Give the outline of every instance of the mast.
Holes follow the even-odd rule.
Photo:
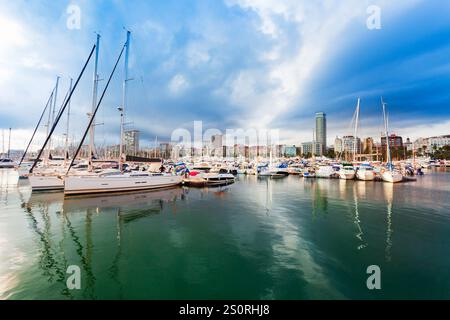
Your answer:
[[[52,126],[55,122],[55,116],[57,99],[59,82],[60,77],[58,75],[57,77],[54,94],[53,105],[51,119]],[[50,158],[51,154],[52,140],[50,139],[48,146],[48,161]]]
[[[354,133],[354,137],[353,154],[353,159],[354,163],[356,161],[357,145],[357,133],[359,116],[360,104],[360,98],[358,98],[357,102],[356,113],[355,126]]]
[[[9,160],[10,156],[10,150],[11,134],[11,128],[9,128],[9,132],[8,147],[8,152],[7,157]]]
[[[68,159],[69,145],[68,140],[69,142],[69,129],[70,111],[70,99],[68,104],[67,119],[66,129],[65,144],[65,151],[64,160],[64,164],[66,164]],[[72,91],[72,86],[73,80],[71,77],[70,80],[69,92]]]
[[[37,124],[30,140],[25,150],[19,163],[19,167],[21,165],[31,144],[37,131],[39,127],[43,117],[48,107],[51,102],[52,94],[53,96],[53,90],[52,92],[48,99],[45,107],[43,111]]]
[[[129,48],[130,44],[130,36],[131,32],[127,30],[127,36],[125,46],[124,74],[123,87],[123,91],[121,117],[120,137],[119,158],[119,170],[122,171],[122,169],[124,158],[123,152],[124,126],[124,121],[125,113],[127,105],[127,91],[128,71]]]
[[[93,75],[93,79],[92,100],[92,110],[90,116],[92,117],[97,104],[97,100],[98,78],[99,78],[98,71],[98,62],[100,39],[100,34],[97,34],[96,43],[95,59]],[[94,141],[95,133],[94,128],[95,124],[93,120],[90,129],[90,137],[88,161],[89,165],[89,171],[92,171],[92,157],[95,151]]]
[[[388,132],[388,121],[386,113],[386,109],[385,105],[386,105],[383,100],[383,98],[381,98],[382,105],[383,111],[384,122],[385,130],[386,144],[387,162],[389,170],[392,171],[391,161],[390,146]]]
[[[46,136],[48,136],[50,129],[51,111],[53,106],[54,90],[56,89],[53,89],[53,90],[50,97],[50,103],[49,105],[50,107],[48,111],[48,115],[46,127]],[[49,149],[45,150],[44,163],[48,163],[49,153]]]
[[[61,117],[77,86],[90,60],[95,49],[95,44],[92,48],[90,53],[72,89],[68,97],[61,108],[50,131],[47,135],[47,137],[32,166],[29,172],[32,173],[38,161],[42,154],[42,153],[50,139]]]
[[[67,176],[82,146],[90,128],[92,124],[96,114],[101,104],[105,94],[108,88],[112,78],[114,74],[118,64],[122,56],[123,52],[125,48],[125,44],[121,50],[119,55],[114,65],[114,67],[110,74],[110,75],[101,95],[93,114],[86,129],[82,138],[81,139],[77,149],[74,154],[67,170],[66,175]],[[119,111],[123,109],[119,107]],[[75,82],[75,88],[76,86],[77,82],[76,84]]]

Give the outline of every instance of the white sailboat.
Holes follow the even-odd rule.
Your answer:
[[[28,175],[28,178],[33,191],[45,191],[64,190],[64,177],[68,167],[67,165],[68,159],[68,138],[69,130],[70,108],[71,96],[84,70],[84,68],[74,87],[72,87],[72,78],[70,81],[69,89],[66,97],[63,102],[61,113],[57,118],[52,121],[52,129],[49,133],[50,123],[50,119],[51,107],[49,111],[49,118],[47,126],[47,137],[48,145],[47,154],[44,158],[43,165],[33,172]],[[50,160],[50,150],[51,136],[53,131],[61,117],[62,113],[67,106],[67,123],[65,145],[65,156],[57,160]],[[100,35],[97,34],[97,38],[95,46],[93,50],[95,49],[94,80],[93,83],[93,108],[95,108],[98,77],[97,73],[99,48],[100,44]],[[93,175],[97,174],[89,170],[89,172],[83,170],[74,170],[71,175],[84,175],[88,174]],[[59,77],[58,77],[54,92],[55,96],[50,98],[53,99],[53,115],[55,112],[56,102]],[[90,151],[92,150],[93,143],[93,139],[90,140]],[[88,63],[94,51],[92,51],[86,64]],[[92,153],[91,151],[88,159],[91,160]],[[33,165],[30,171],[32,171],[35,165]]]
[[[393,183],[401,182],[403,179],[403,175],[398,171],[394,169],[391,158],[389,139],[388,130],[388,122],[386,112],[386,108],[383,99],[381,99],[383,111],[384,124],[385,128],[385,132],[387,151],[387,164],[388,170],[386,170],[381,174],[382,180],[386,182]]]
[[[170,187],[178,185],[182,182],[182,177],[177,175],[158,173],[154,174],[147,172],[124,173],[120,172],[101,174],[97,176],[65,176],[64,192],[66,195],[83,194],[88,194],[112,192],[135,191]],[[123,150],[123,139],[124,125],[123,116],[126,109],[127,101],[127,97],[128,67],[128,61],[130,41],[130,32],[127,30],[127,39],[124,46],[125,50],[125,62],[123,88],[123,104],[121,108],[121,126],[120,151]],[[103,94],[92,115],[90,121],[91,125],[103,97]],[[122,170],[123,154],[121,151],[119,165]],[[106,89],[116,68],[114,68],[110,76]]]
[[[357,137],[358,122],[359,118],[360,104],[360,98],[358,98],[357,103],[357,104],[354,116],[355,121],[354,134],[353,139],[354,137],[353,148],[353,161],[356,161],[357,145],[358,140]],[[343,164],[342,168],[340,169],[339,174],[340,179],[347,180],[353,180],[355,177],[355,173],[356,175],[355,169],[352,164],[346,163],[348,164]]]
[[[11,128],[9,128],[9,132],[8,149],[7,156],[6,158],[2,157],[0,158],[0,169],[3,168],[14,168],[16,167],[16,163],[8,157],[10,157],[10,150],[11,132]],[[3,149],[2,155],[3,157],[4,151],[4,140],[3,142]],[[4,139],[4,132],[3,134],[3,141]]]

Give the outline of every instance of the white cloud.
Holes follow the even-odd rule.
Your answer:
[[[170,91],[173,95],[178,95],[182,93],[189,87],[189,83],[187,79],[183,75],[179,74],[178,74],[173,77],[169,83],[168,87]]]
[[[231,86],[225,95],[230,97],[232,103],[241,107],[244,114],[242,121],[253,127],[266,127],[276,118],[295,106],[299,100],[306,86],[329,49],[337,42],[340,37],[345,37],[345,32],[351,23],[359,22],[360,27],[365,29],[365,21],[367,17],[366,8],[370,2],[357,0],[343,1],[331,0],[322,2],[289,0],[285,1],[273,0],[226,0],[227,5],[240,7],[244,10],[254,11],[260,19],[256,29],[272,40],[273,45],[261,54],[262,61],[268,60],[267,65],[262,65],[255,69],[243,70],[239,73],[234,74],[228,82]],[[387,1],[382,1],[379,5],[385,10],[395,10],[412,4],[406,1],[397,2],[393,4]],[[292,34],[292,28],[296,37],[286,37],[287,33]],[[242,78],[244,74],[247,84],[243,84]],[[286,52],[283,56],[279,52]],[[263,90],[254,90],[258,87]],[[263,70],[264,76],[260,76]]]

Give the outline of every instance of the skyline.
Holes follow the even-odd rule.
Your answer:
[[[68,77],[75,77],[95,39],[95,30],[101,34],[99,74],[101,78],[106,78],[125,38],[124,26],[132,31],[130,74],[134,79],[130,84],[127,118],[142,134],[142,145],[149,144],[155,138],[168,140],[172,131],[178,128],[190,129],[196,120],[202,120],[206,128],[263,128],[280,129],[282,143],[295,144],[312,140],[315,112],[325,112],[327,116],[327,145],[332,144],[335,136],[350,134],[349,127],[357,98],[361,97],[361,135],[377,138],[382,130],[380,95],[387,101],[390,115],[390,132],[412,139],[447,134],[450,126],[450,96],[447,92],[450,85],[450,46],[445,43],[450,37],[450,23],[447,18],[450,6],[436,1],[400,1],[394,4],[383,1],[356,1],[317,3],[240,0],[215,2],[192,1],[181,4],[175,1],[142,3],[138,2],[77,1],[51,4],[40,1],[31,3],[1,1],[0,21],[4,27],[0,31],[3,41],[0,57],[0,84],[2,91],[0,98],[0,128],[13,128],[12,150],[22,148],[29,138],[58,75],[62,77],[61,100],[68,85]],[[96,141],[114,143],[119,139],[117,107],[121,102],[122,69],[118,71],[99,111],[97,122],[105,124],[97,128]],[[70,134],[79,138],[87,123],[86,112],[90,110],[92,63],[74,96],[72,106],[73,114],[71,128],[83,128]],[[369,30],[366,25],[368,5],[377,4],[381,10],[381,30]],[[68,4],[79,6],[81,15],[80,29],[67,29]],[[65,131],[60,125],[58,133]]]

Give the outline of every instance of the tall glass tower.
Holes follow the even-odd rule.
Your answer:
[[[321,145],[320,149],[322,155],[326,153],[326,145],[327,141],[326,132],[326,114],[323,112],[318,112],[315,114],[316,128],[316,142],[320,144]]]

